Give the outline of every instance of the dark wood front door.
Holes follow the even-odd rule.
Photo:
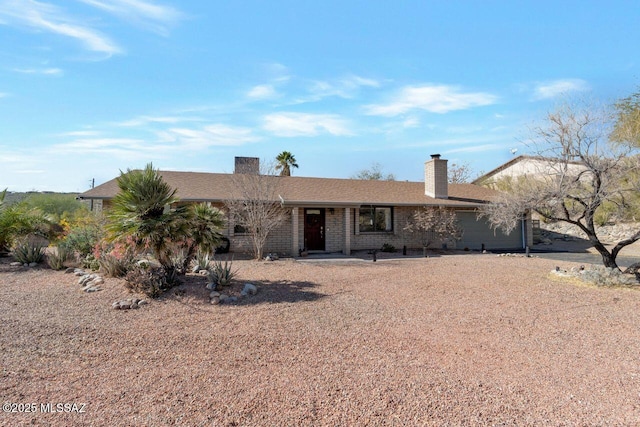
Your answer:
[[[325,212],[324,208],[316,209],[307,208],[305,209],[304,228],[304,236],[305,246],[307,250],[325,250]]]

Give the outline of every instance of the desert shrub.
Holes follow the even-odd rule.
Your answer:
[[[91,221],[90,222],[79,224],[76,226],[71,228],[66,236],[65,241],[73,251],[75,251],[80,258],[87,258],[87,256],[93,254],[94,248],[99,242],[102,236],[102,230],[99,223]]]
[[[234,271],[232,267],[232,261],[225,260],[224,263],[218,260],[214,261],[209,274],[209,280],[210,282],[220,286],[229,286],[233,278],[237,273],[237,271]]]
[[[382,246],[381,251],[384,252],[389,252],[391,253],[396,252],[396,247],[388,243],[384,243]]]
[[[185,267],[188,263],[188,254],[186,249],[181,247],[173,247],[169,254],[169,264],[165,266],[170,270],[176,271],[176,273],[184,273]]]
[[[128,258],[119,258],[111,254],[105,254],[98,260],[99,270],[102,272],[108,277],[124,277],[133,266],[133,260]]]
[[[72,249],[68,245],[64,243],[60,243],[47,254],[47,261],[50,267],[55,270],[60,270],[66,267],[67,263],[75,261],[75,255]]]
[[[81,264],[83,268],[93,270],[91,271],[96,271],[100,269],[100,267],[99,258],[98,260],[93,254],[89,254],[87,255],[81,259]]]
[[[104,239],[95,245],[91,256],[97,261],[98,269],[108,277],[124,277],[131,268],[134,262],[136,255],[134,247],[130,239],[114,243],[111,243]]]
[[[142,293],[150,297],[155,298],[161,295],[163,292],[171,287],[171,283],[167,279],[167,274],[164,268],[145,265],[134,264],[125,276],[126,284],[125,286],[132,291]]]
[[[45,245],[37,240],[31,239],[25,239],[16,244],[13,249],[13,255],[16,260],[24,264],[39,263],[43,261],[45,256]]]
[[[21,204],[14,204],[7,207],[4,203],[0,205],[0,251],[4,251],[11,247],[14,243],[31,235],[48,236],[48,221],[42,212],[28,208]]]
[[[50,217],[57,222],[64,218],[69,219],[88,211],[87,207],[80,201],[76,199],[76,194],[44,193],[31,193],[21,202],[29,208],[39,210]]]
[[[601,266],[594,265],[589,269],[581,271],[581,277],[583,281],[599,286],[638,286],[639,284],[635,276],[622,273],[620,270]]]

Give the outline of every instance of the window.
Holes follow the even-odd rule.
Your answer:
[[[368,207],[361,207],[359,211],[359,232],[386,232],[393,231],[393,223],[392,214],[393,212],[391,207],[379,207],[372,206]]]
[[[234,234],[246,234],[248,233],[247,229],[243,225],[235,224],[234,227]]]

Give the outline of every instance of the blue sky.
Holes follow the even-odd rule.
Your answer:
[[[120,170],[142,167],[150,161],[158,169],[221,172],[232,172],[234,156],[253,156],[268,161],[284,150],[294,153],[300,166],[293,175],[347,178],[377,162],[400,180],[422,181],[424,161],[434,152],[454,163],[468,163],[475,173],[490,170],[511,158],[514,147],[521,155],[529,126],[567,97],[587,97],[610,103],[639,89],[640,2],[628,1],[321,1],[234,1],[68,0],[64,1],[0,0],[0,189],[80,192],[117,176]]]

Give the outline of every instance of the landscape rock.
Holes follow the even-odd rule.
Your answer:
[[[202,276],[207,276],[209,273],[209,271],[205,269],[200,269],[202,270],[199,270],[198,274]]]
[[[142,300],[135,298],[131,299],[123,300],[112,303],[112,308],[117,309],[138,309],[142,306],[148,304],[148,300]]]
[[[35,262],[31,262],[33,263],[29,263],[28,266],[31,267],[35,267],[39,264]]]
[[[209,283],[206,285],[206,289],[209,290],[215,290],[217,286],[217,284],[215,283]]]
[[[65,270],[65,274],[70,274],[75,272],[75,269],[71,267],[70,267]]]
[[[12,262],[11,261],[10,266],[22,266],[22,263],[18,262]]]
[[[242,294],[247,295],[255,295],[257,292],[257,287],[254,285],[250,283],[245,283],[242,292]]]
[[[210,304],[214,305],[218,305],[220,302],[220,298],[218,297],[213,297],[215,298],[211,298],[210,303]]]
[[[211,298],[220,297],[221,294],[219,292],[215,291],[214,291],[210,293],[209,297]]]

